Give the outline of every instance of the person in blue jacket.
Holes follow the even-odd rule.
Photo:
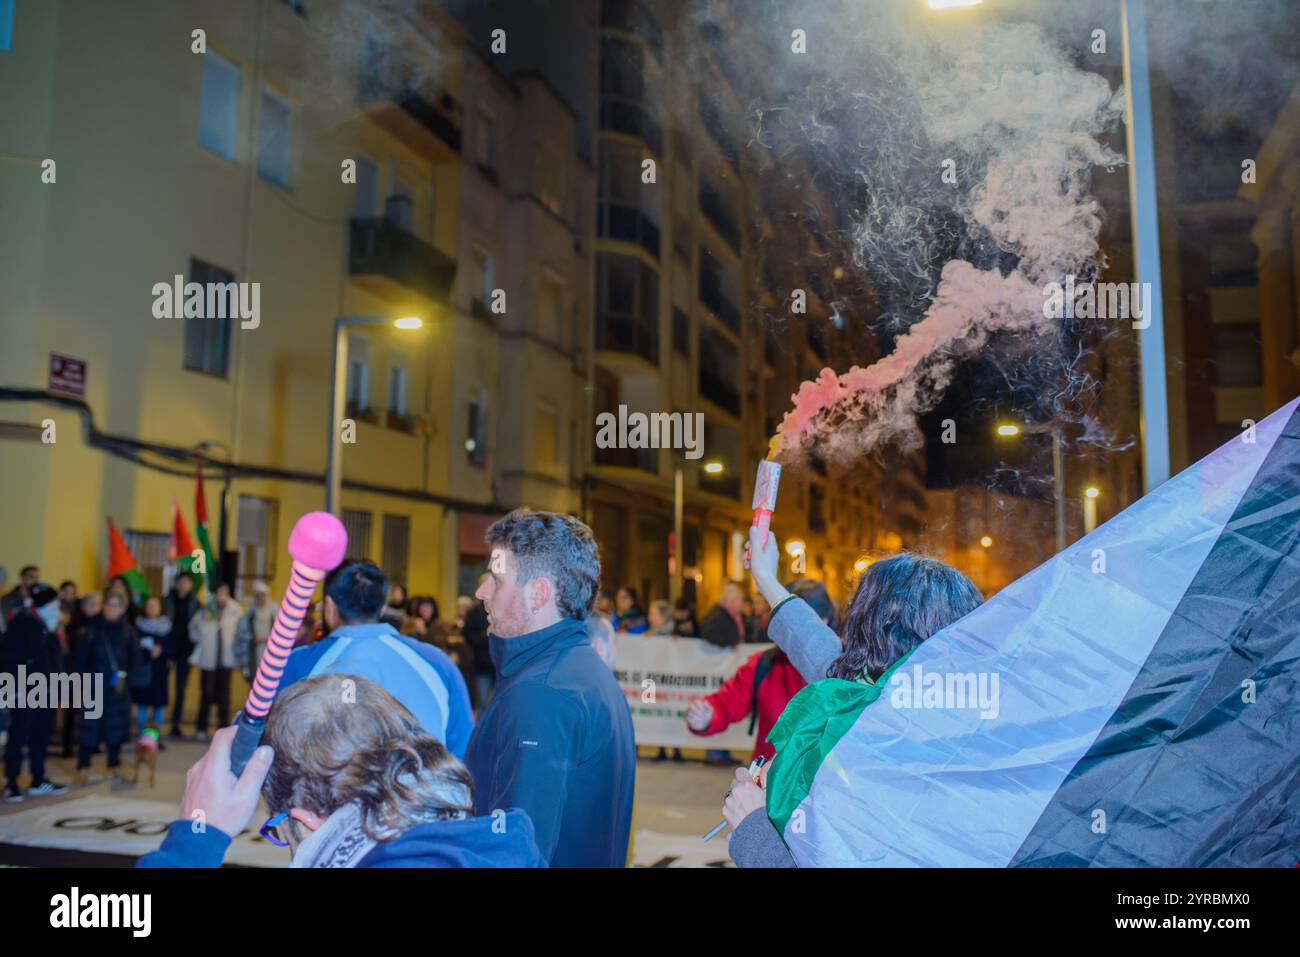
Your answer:
[[[490,652],[498,674],[494,698],[482,713],[465,758],[476,785],[475,812],[484,815],[509,806],[525,809],[534,824],[539,849],[551,866],[622,867],[626,862],[634,793],[636,750],[630,710],[616,679],[591,646],[584,620],[591,611],[598,588],[600,564],[592,531],[571,516],[518,509],[491,525],[485,536],[490,549],[489,575],[476,591],[489,616]]]
[[[390,623],[379,621],[389,591],[386,576],[380,568],[367,561],[346,562],[325,577],[324,619],[331,632],[325,639],[294,651],[289,657],[280,683],[282,689],[305,677],[328,673],[360,674],[373,680],[411,711],[430,735],[443,742],[455,757],[463,759],[473,728],[473,715],[468,690],[460,670],[447,654],[430,644],[399,634]]]
[[[259,833],[290,851],[292,867],[545,867],[536,845],[532,826],[525,812],[514,808],[479,818],[472,815],[472,781],[465,767],[394,698],[365,676],[331,673],[302,680],[279,694],[269,714],[262,742],[237,781],[229,769],[234,727],[218,731],[207,754],[188,772],[180,819],[171,824],[159,850],[140,858],[139,867],[218,867],[231,843],[249,824],[261,796],[271,813]]]

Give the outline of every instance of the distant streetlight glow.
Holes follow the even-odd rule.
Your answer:
[[[788,540],[785,547],[787,552],[791,557],[795,557],[804,553],[805,549],[805,544],[802,539],[795,538]]]
[[[1013,437],[1019,434],[1019,426],[1012,424],[1002,424],[997,427],[996,431],[999,436],[1008,437]]]
[[[704,472],[711,474],[719,474],[724,471],[724,467],[722,463],[717,461],[704,464]]]
[[[860,556],[855,562],[854,569],[857,574],[861,574],[870,566],[871,562],[869,558],[865,556]]]
[[[1099,489],[1094,486],[1088,486],[1085,490],[1085,494],[1088,498],[1093,499],[1097,498],[1099,495]]]
[[[980,542],[981,546],[987,549],[991,547],[993,543],[993,539],[990,536],[986,535],[980,538]]]
[[[410,329],[417,329],[422,327],[423,323],[422,318],[411,316],[413,317],[405,317],[395,320],[394,325],[396,328],[405,330]]]

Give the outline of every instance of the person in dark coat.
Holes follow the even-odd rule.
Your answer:
[[[138,635],[134,627],[126,620],[127,602],[120,593],[114,591],[105,596],[103,613],[90,623],[78,654],[76,669],[78,673],[91,676],[99,690],[99,700],[83,711],[79,736],[79,749],[76,765],[78,783],[90,783],[86,770],[101,743],[106,747],[109,775],[115,784],[125,783],[119,772],[121,747],[130,735],[130,710],[129,677],[139,662]]]
[[[34,675],[52,676],[60,671],[60,646],[56,631],[61,611],[56,592],[49,586],[37,583],[28,589],[25,605],[19,607],[0,640],[0,673],[9,676],[27,692]],[[11,723],[4,753],[6,785],[4,791],[5,800],[11,803],[23,800],[25,796],[37,796],[62,793],[66,788],[45,778],[45,756],[54,725],[55,703],[47,698],[37,706],[30,700],[11,710]],[[25,793],[18,784],[25,747],[32,780]]]
[[[471,686],[474,708],[479,715],[486,708],[496,681],[496,672],[489,647],[488,616],[484,603],[476,598],[473,604],[466,612],[461,629],[462,637],[471,650],[474,670],[474,680]],[[485,573],[479,580],[480,589],[489,576]]]
[[[66,643],[65,666],[68,671],[74,671],[80,647],[83,642],[91,621],[102,613],[103,595],[97,591],[90,591],[80,597],[74,607],[72,619],[65,628]],[[78,739],[81,713],[78,708],[63,708],[61,744],[61,758],[71,758],[75,756],[75,743]]]
[[[290,850],[293,867],[544,867],[527,814],[514,807],[475,817],[472,812],[472,783],[466,768],[392,696],[365,676],[326,672],[295,683],[277,697],[269,715],[263,741],[237,782],[228,772],[234,728],[217,730],[208,753],[189,772],[179,818],[173,822],[159,850],[140,858],[139,867],[218,867],[232,839],[250,823],[260,796],[272,813],[260,830],[267,839]],[[197,833],[192,825],[195,810],[203,810],[208,826]]]
[[[551,866],[622,867],[626,864],[635,780],[636,750],[630,710],[616,679],[592,647],[585,625],[596,595],[600,573],[596,543],[590,529],[572,516],[518,509],[490,526],[486,538],[491,550],[489,578],[477,589],[489,615],[491,653],[499,675],[495,695],[483,712],[466,753],[466,763],[475,781],[475,807],[478,814],[517,805],[533,820],[539,850]]]
[[[168,698],[169,660],[165,652],[171,631],[171,621],[162,613],[163,603],[156,595],[145,599],[142,615],[137,619],[135,626],[139,634],[139,654],[141,662],[149,662],[149,669],[139,668],[132,677],[148,677],[147,683],[132,684],[131,692],[132,700],[137,708],[137,729],[140,734],[149,726],[161,731]],[[165,747],[161,739],[158,743],[160,749]]]
[[[177,577],[168,596],[164,600],[164,614],[171,622],[171,629],[165,653],[174,664],[174,700],[170,736],[177,739],[184,738],[180,726],[183,715],[187,683],[190,668],[189,659],[194,649],[190,636],[190,621],[199,611],[199,602],[193,588],[193,578],[189,572],[181,572]]]

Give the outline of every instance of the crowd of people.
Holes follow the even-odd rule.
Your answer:
[[[265,583],[255,582],[246,608],[219,582],[201,602],[193,575],[180,572],[166,596],[135,606],[125,578],[83,595],[72,581],[51,589],[29,565],[16,588],[1,599],[0,673],[70,671],[99,677],[107,691],[100,709],[62,710],[63,756],[76,756],[77,780],[85,783],[95,753],[105,751],[110,778],[122,785],[121,750],[133,733],[160,732],[171,706],[171,738],[180,738],[189,667],[200,669],[200,697],[194,738],[211,746],[188,776],[181,814],[143,866],[217,866],[262,800],[271,812],[260,835],[290,849],[293,866],[624,866],[632,822],[636,746],[628,704],[613,674],[615,635],[691,637],[725,647],[764,642],[719,689],[693,703],[683,716],[688,730],[704,738],[748,719],[756,758],[773,758],[769,733],[804,686],[824,679],[878,683],[922,641],[980,604],[981,594],[963,574],[940,562],[905,553],[870,565],[840,616],[822,584],[809,578],[780,584],[775,538],[751,533],[753,599],[734,581],[700,619],[688,601],[652,600],[644,612],[635,587],[601,593],[599,552],[590,528],[571,516],[520,509],[488,528],[489,565],[474,596],[458,596],[453,620],[444,621],[432,595],[410,595],[369,561],[346,561],[326,576],[318,615],[309,613],[296,637],[260,747],[238,780],[230,773],[230,683],[235,667],[251,678],[267,646],[277,608]],[[764,810],[765,779],[739,769],[723,804],[733,860],[740,866],[792,866],[794,861]],[[56,722],[53,708],[11,710],[5,751],[7,801],[61,793],[67,788],[45,776],[45,756]],[[24,755],[30,767],[30,785],[18,786]],[[729,752],[709,752],[709,760],[730,761]],[[189,826],[200,809],[208,827]]]

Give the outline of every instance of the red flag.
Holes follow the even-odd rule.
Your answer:
[[[184,521],[183,515],[174,499],[172,507],[173,515],[172,531],[168,551],[168,561],[191,559],[196,546]]]

